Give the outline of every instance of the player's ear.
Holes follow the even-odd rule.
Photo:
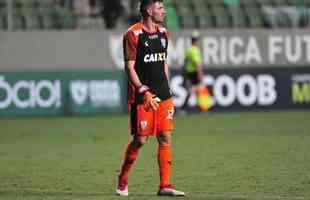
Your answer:
[[[148,6],[146,10],[148,15],[151,16],[153,12],[153,10],[152,6]]]

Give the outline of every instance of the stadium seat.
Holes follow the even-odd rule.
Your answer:
[[[71,29],[75,27],[76,27],[76,19],[74,15],[70,11],[65,8],[59,7],[57,7],[59,6],[55,7],[53,14],[55,21],[56,19],[57,28],[64,29]]]
[[[249,6],[245,8],[250,29],[251,28],[262,28],[264,25],[262,12],[261,12],[260,8],[259,8],[255,6]]]
[[[306,28],[310,27],[310,14],[308,10],[307,9],[303,9],[301,10],[300,11],[300,18],[301,16],[300,21],[300,27]]]
[[[246,16],[244,11],[240,6],[236,5],[230,5],[232,6],[228,6],[229,13],[231,14],[232,23],[232,27],[239,28],[243,28],[247,27],[247,21],[245,16]]]
[[[263,6],[269,5],[273,5],[273,2],[270,0],[256,0],[258,5]]]
[[[212,6],[217,5],[223,5],[224,3],[224,1],[222,0],[207,0],[207,3]]]
[[[32,30],[41,29],[43,28],[41,20],[39,15],[35,13],[26,13],[24,14],[25,20],[25,28],[28,30]]]
[[[243,5],[252,5],[252,6],[256,4],[257,4],[257,0],[240,0],[240,4]]]
[[[198,1],[196,0],[197,2],[195,2],[194,6],[194,10],[197,17],[197,23],[199,28],[209,28],[214,27],[213,18],[211,12],[207,6],[202,2],[199,4],[198,5]]]
[[[166,23],[168,28],[171,29],[179,29],[180,26],[178,17],[174,8],[175,7],[169,6],[167,6],[166,11],[167,9],[167,14]]]
[[[197,18],[198,22],[198,27],[204,29],[209,28],[213,28],[214,26],[214,24],[212,16],[210,13],[205,13],[207,14],[197,16],[198,20]]]
[[[7,29],[7,17],[6,10],[6,6],[3,0],[0,0],[0,30],[4,30]]]
[[[301,27],[307,27],[310,22],[309,11],[303,7],[310,8],[310,0],[164,0],[167,12],[166,24],[169,29],[190,28],[228,28],[234,27],[238,28],[253,27],[263,28],[273,27],[268,17],[268,13],[263,13],[265,6],[279,7],[282,6],[296,6],[301,14],[299,25]],[[75,15],[70,0],[59,1],[49,0],[11,0],[13,3],[13,30],[24,29],[28,30],[43,29],[73,29],[77,27],[77,18],[80,17]],[[7,0],[0,0],[0,28],[7,27],[7,22],[5,16],[6,4]],[[286,26],[290,27],[290,16],[287,19],[279,17],[279,27]],[[94,20],[90,19],[87,28],[94,29],[102,29],[103,27],[90,25],[94,24]],[[293,22],[295,27],[296,22]]]
[[[55,27],[52,15],[53,9],[53,5],[49,2],[42,0],[34,0],[34,4],[36,12],[40,22],[40,27],[43,29],[48,29],[46,30],[53,29]]]
[[[273,4],[273,5],[278,6],[287,6],[288,4],[287,0],[272,0]],[[298,1],[299,0],[295,1],[298,2]]]
[[[181,23],[181,27],[184,28],[197,28],[197,23],[196,16],[192,9],[191,8],[187,6],[188,7],[183,6],[185,7],[179,7],[178,11]]]
[[[25,25],[25,17],[21,14],[23,13],[15,13],[12,18],[13,24],[12,29],[15,30],[24,30],[26,26]]]
[[[2,0],[0,0],[0,12],[4,12],[4,11],[6,7],[6,3]]]
[[[172,0],[172,3],[175,5],[177,5],[181,7],[183,6],[187,6],[190,5],[191,1],[187,0]]]
[[[212,12],[214,19],[215,17],[215,23],[217,28],[226,28],[231,26],[231,24],[230,17],[228,12],[223,5],[213,5],[211,11]]]
[[[22,10],[22,14],[24,15],[25,21],[25,27],[27,30],[31,30],[42,29],[42,21],[39,14],[39,10],[38,10],[36,2],[33,0],[27,0],[27,3],[24,3]]]
[[[32,3],[33,0],[14,0],[13,3],[13,30],[17,30],[26,29],[24,30],[33,29],[39,29],[39,26],[37,18],[33,17],[37,14],[36,10],[34,10],[34,6]]]
[[[0,14],[3,14],[4,13],[6,8],[5,4],[0,1]]]
[[[287,0],[287,4],[291,6],[304,6],[306,4],[306,0]]]
[[[21,0],[13,0],[12,3],[13,3],[13,7],[15,11],[21,11],[24,7],[25,1]]]
[[[42,15],[44,14],[40,14],[40,18],[42,23],[42,28],[46,30],[53,29],[54,29],[55,26],[53,20],[52,16],[48,14]]]
[[[0,30],[6,30],[7,28],[6,19],[6,15],[4,13],[0,13]]]
[[[204,8],[208,5],[207,2],[209,1],[203,0],[192,0],[191,2],[193,7],[195,8],[199,7]]]
[[[166,24],[169,29],[179,29],[180,25],[179,24],[178,17],[174,6],[173,5],[172,0],[167,0],[165,1],[164,2],[166,7],[167,13]]]

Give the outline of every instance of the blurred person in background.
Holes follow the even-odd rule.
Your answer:
[[[87,28],[90,24],[90,18],[89,18],[91,11],[90,7],[89,0],[73,0],[72,3],[73,9],[76,16],[77,14],[78,18],[77,23],[77,27],[75,28],[82,29]]]
[[[189,105],[188,105],[190,97],[193,92],[197,94],[199,90],[202,86],[203,77],[202,54],[199,45],[200,37],[200,33],[196,30],[192,32],[191,37],[191,45],[186,51],[184,64],[183,71],[184,85],[187,91],[187,95],[185,99],[184,103],[181,108],[181,111],[185,112],[189,111],[188,110]]]
[[[185,196],[185,193],[174,189],[170,182],[172,158],[172,133],[174,126],[174,106],[168,80],[168,66],[166,62],[168,43],[168,33],[166,29],[160,25],[164,22],[166,13],[163,0],[141,0],[140,7],[140,12],[142,16],[142,21],[137,23],[130,27],[124,35],[123,41],[125,68],[128,78],[128,99],[131,127],[132,139],[127,147],[120,173],[118,177],[118,183],[116,193],[122,196],[128,196],[128,176],[131,168],[138,155],[141,148],[147,141],[150,136],[156,136],[158,141],[157,158],[159,169],[160,183],[157,195],[164,196]]]
[[[129,14],[128,18],[129,24],[133,24],[139,22],[141,19],[141,17],[138,11],[139,4],[139,0],[130,0],[129,5]]]
[[[121,2],[121,0],[102,0],[103,5],[102,3],[103,9],[101,10],[101,14],[105,22],[105,25],[107,29],[112,29],[116,28],[117,23],[119,18],[120,18],[124,11],[124,8]]]

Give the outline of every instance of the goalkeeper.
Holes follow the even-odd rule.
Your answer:
[[[168,196],[185,196],[184,192],[178,191],[172,186],[170,182],[172,158],[172,151],[171,138],[174,125],[173,123],[174,117],[174,106],[168,82],[168,67],[166,63],[168,42],[168,30],[158,25],[163,23],[166,12],[164,7],[163,0],[141,0],[140,11],[143,18],[142,21],[135,24],[128,29],[123,38],[123,46],[126,72],[129,80],[128,85],[128,101],[130,117],[132,139],[128,145],[126,150],[124,159],[118,179],[118,185],[116,191],[117,195],[128,196],[128,175],[131,168],[138,155],[140,149],[147,141],[149,136],[156,135],[158,143],[157,160],[158,160],[160,181],[157,195]]]

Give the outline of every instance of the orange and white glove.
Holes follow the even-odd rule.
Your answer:
[[[161,99],[156,96],[155,94],[151,93],[148,87],[143,85],[139,88],[139,93],[143,95],[143,104],[144,108],[147,112],[152,111],[156,111],[159,107],[159,102],[161,102]]]
[[[159,102],[162,100],[156,96],[157,95],[151,93],[151,92],[148,91],[144,93],[143,98],[143,104],[144,108],[147,112],[152,111],[156,111],[159,107]]]

